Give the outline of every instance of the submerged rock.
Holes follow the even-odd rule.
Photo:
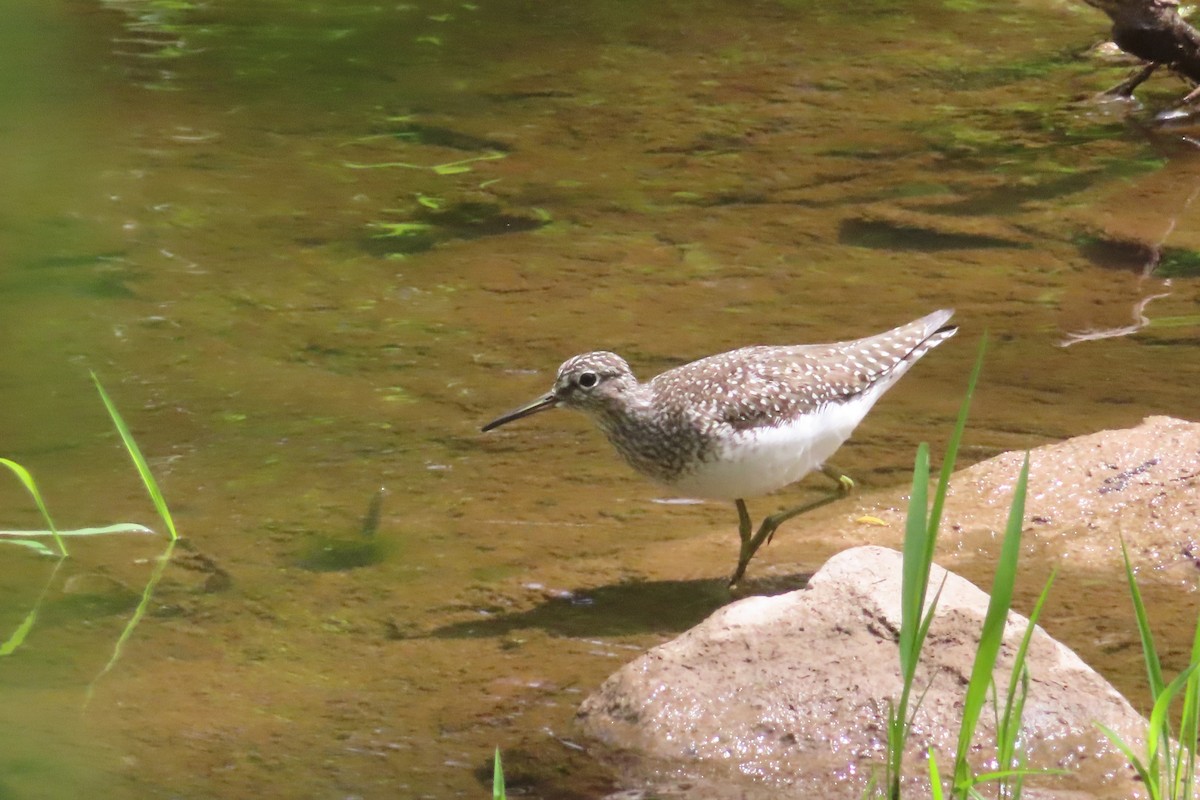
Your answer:
[[[772,597],[751,597],[724,607],[695,628],[624,666],[582,704],[576,719],[585,733],[628,755],[622,759],[628,782],[666,796],[694,796],[694,781],[703,781],[705,797],[778,798],[782,789],[791,797],[858,798],[873,774],[881,778],[889,703],[900,696],[897,638],[902,556],[893,550],[861,546],[844,552],[827,562],[803,590]],[[1030,778],[1027,785],[1045,798],[1087,788],[1092,796],[1129,798],[1139,795],[1131,768],[1095,725],[1100,722],[1116,731],[1140,753],[1145,720],[1102,678],[1068,649],[1037,627],[1027,656],[1031,680],[1023,718],[1030,768],[1065,768],[1069,775]],[[905,773],[921,792],[925,752],[935,749],[944,774],[951,771],[961,707],[988,598],[972,583],[934,566],[930,586],[945,583],[917,676],[917,696],[927,685],[908,746]],[[1003,692],[1014,652],[1029,621],[1014,613],[1010,617],[995,679]],[[991,769],[993,716],[989,707],[982,715],[973,756],[978,771]]]

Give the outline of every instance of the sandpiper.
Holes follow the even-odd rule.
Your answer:
[[[853,341],[791,346],[751,346],[704,358],[661,373],[646,383],[639,383],[626,361],[613,352],[601,351],[576,355],[560,365],[553,387],[546,394],[484,425],[482,431],[558,406],[584,411],[597,425],[624,459],[637,471],[683,496],[734,501],[739,515],[740,557],[729,584],[737,585],[756,551],[783,522],[845,494],[853,485],[849,478],[824,463],[846,440],[876,401],[921,357],[958,330],[948,323],[954,311],[940,310],[895,329]],[[773,492],[801,479],[816,469],[839,482],[839,490],[825,498],[767,516],[755,532],[744,499]]]

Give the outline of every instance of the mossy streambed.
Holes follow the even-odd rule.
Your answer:
[[[143,491],[113,439],[86,375],[95,368],[129,421],[195,554],[175,553],[136,632],[83,709],[89,683],[108,658],[160,554],[141,540],[89,540],[48,584],[46,614],[1,666],[0,795],[129,797],[484,797],[494,746],[502,746],[510,784],[536,797],[601,797],[613,778],[573,745],[575,706],[622,662],[698,622],[729,599],[722,584],[737,550],[729,507],[675,503],[628,472],[581,420],[560,414],[486,441],[477,426],[541,390],[566,355],[604,347],[622,353],[641,376],[738,345],[849,339],[952,305],[963,330],[887,395],[836,460],[866,493],[905,482],[917,441],[941,442],[983,329],[994,339],[961,457],[968,462],[1165,413],[1195,417],[1197,284],[1189,266],[1200,246],[1194,201],[1200,165],[1183,133],[1147,127],[1152,103],[1178,95],[1169,78],[1156,78],[1131,114],[1086,100],[1125,75],[1084,56],[1108,27],[1102,15],[1077,5],[674,3],[169,4],[152,2],[28,3],[0,32],[4,73],[29,79],[0,96],[0,144],[19,156],[0,165],[0,268],[3,453],[31,468],[64,527],[111,519],[154,523]],[[1135,699],[1142,667],[1119,576],[1064,565],[1042,621]],[[847,505],[830,518],[792,521],[756,559],[763,592],[796,586],[834,551],[888,537]],[[1194,596],[1171,553],[1144,590],[1167,660],[1185,658]],[[52,576],[32,552],[0,571],[0,623],[8,635]],[[37,524],[19,486],[0,485],[7,528]],[[370,538],[362,530],[379,488],[388,489]]]

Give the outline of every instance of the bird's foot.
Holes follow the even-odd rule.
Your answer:
[[[822,474],[837,483],[838,487],[837,491],[842,495],[848,495],[855,487],[855,481],[839,469],[831,465],[822,465],[821,470]]]

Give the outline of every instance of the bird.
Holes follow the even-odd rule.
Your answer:
[[[855,340],[821,344],[750,346],[707,357],[666,370],[646,382],[639,382],[625,359],[610,351],[587,352],[571,357],[559,366],[552,388],[539,397],[481,426],[482,433],[552,408],[574,409],[588,416],[632,469],[681,496],[734,502],[739,516],[740,553],[728,586],[736,587],[761,544],[770,541],[781,523],[849,493],[853,480],[825,463],[849,437],[874,404],[921,357],[958,331],[949,322],[953,309],[942,309],[890,330]],[[837,482],[839,488],[826,498],[768,515],[755,531],[745,501],[783,488],[818,470]]]

